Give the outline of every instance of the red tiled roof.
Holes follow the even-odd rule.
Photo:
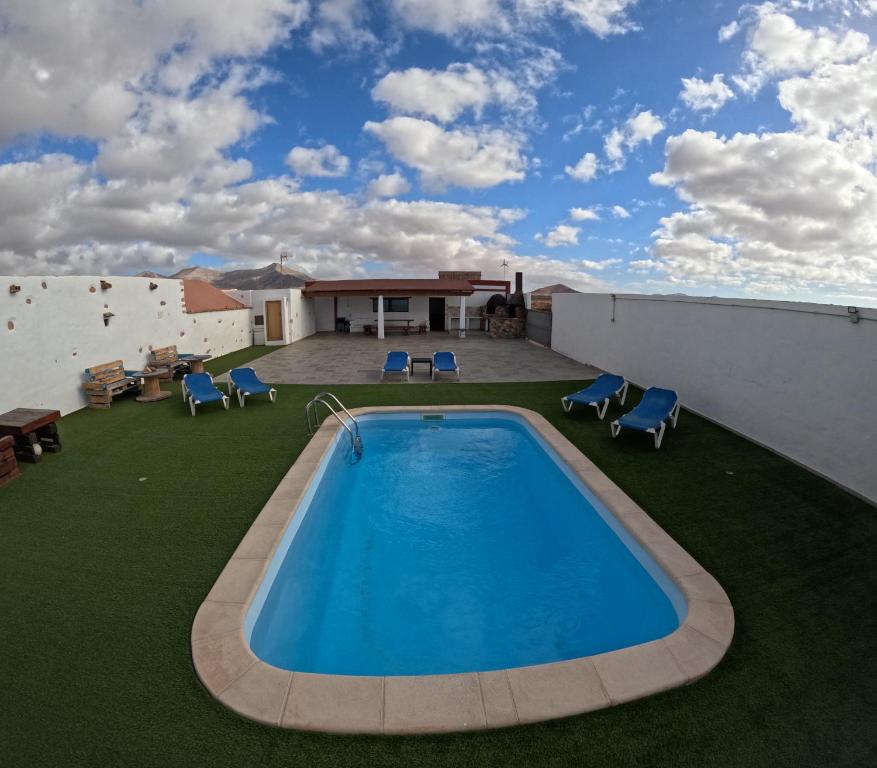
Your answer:
[[[474,292],[471,283],[466,280],[432,279],[364,279],[360,280],[323,280],[306,282],[302,293],[308,297],[347,295],[389,296],[432,295],[470,295]]]
[[[184,301],[187,313],[198,313],[238,309],[245,309],[246,305],[231,297],[207,282],[191,279],[183,279]]]

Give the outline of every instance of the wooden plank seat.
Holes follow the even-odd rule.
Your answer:
[[[14,438],[11,436],[4,436],[0,438],[0,487],[2,487],[16,478],[20,475],[20,471],[14,451]]]
[[[167,374],[164,378],[172,379],[176,372],[180,371],[189,373],[190,367],[188,362],[180,358],[175,345],[166,347],[153,349],[149,357],[149,363],[150,367],[167,369]]]
[[[86,369],[85,374],[87,379],[82,385],[88,398],[90,408],[106,409],[110,408],[113,397],[129,390],[140,387],[140,379],[124,369],[123,361],[117,360]]]

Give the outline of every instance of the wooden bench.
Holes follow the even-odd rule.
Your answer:
[[[85,374],[89,379],[82,385],[89,400],[89,408],[106,409],[110,408],[113,397],[126,391],[140,387],[140,379],[128,375],[120,359],[112,362],[99,365],[86,369]]]
[[[166,347],[153,349],[150,355],[149,362],[150,367],[167,369],[167,374],[164,378],[172,379],[175,374],[178,370],[189,371],[189,362],[180,359],[175,345]]]
[[[20,472],[14,451],[14,440],[12,436],[4,436],[0,438],[0,487],[4,486],[19,476]]]

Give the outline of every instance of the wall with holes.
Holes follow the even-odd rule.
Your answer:
[[[16,407],[53,408],[65,414],[85,406],[81,385],[85,368],[119,359],[131,370],[145,366],[151,348],[175,344],[180,352],[220,355],[251,345],[249,309],[193,314],[184,313],[182,281],[131,277],[70,277],[0,277],[0,413]]]
[[[877,501],[877,399],[873,395],[877,372],[877,309],[789,302],[618,294],[553,294],[552,349],[569,357],[621,375],[640,386],[653,385],[677,390],[683,406],[793,460],[872,501]],[[670,449],[674,437],[671,432],[661,450]],[[684,412],[677,429],[685,430]]]

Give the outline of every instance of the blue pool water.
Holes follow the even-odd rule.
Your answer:
[[[407,675],[483,671],[571,659],[646,642],[670,634],[684,619],[685,603],[678,589],[614,518],[530,427],[514,414],[450,414],[441,422],[423,421],[419,414],[372,415],[360,420],[365,451],[360,461],[352,464],[348,440],[339,437],[289,527],[246,619],[253,653],[273,666],[307,672],[358,675]]]

